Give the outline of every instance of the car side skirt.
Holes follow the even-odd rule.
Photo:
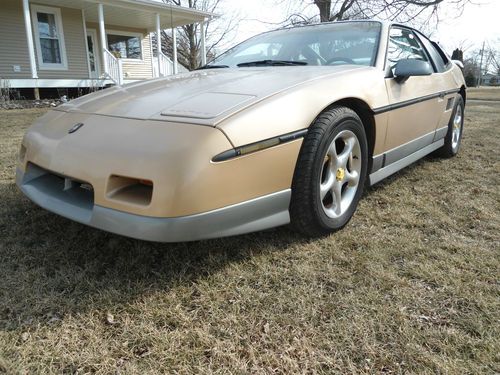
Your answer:
[[[373,185],[378,182],[395,173],[407,166],[417,161],[423,157],[434,151],[438,149],[444,145],[444,139],[440,139],[406,156],[391,163],[386,166],[381,168],[374,172],[369,175],[369,184]],[[421,138],[408,144],[401,147],[407,147],[414,142],[419,142]],[[396,151],[399,153],[402,153],[401,149]],[[385,156],[386,154],[382,155]]]
[[[203,213],[185,216],[167,218],[142,216],[97,205],[88,204],[87,200],[81,200],[70,192],[52,193],[49,179],[29,176],[17,168],[16,182],[22,192],[36,204],[47,210],[80,223],[106,231],[125,236],[143,240],[159,242],[182,242],[230,236],[253,232],[288,224],[290,220],[288,208],[290,203],[291,189],[280,191],[236,204]]]

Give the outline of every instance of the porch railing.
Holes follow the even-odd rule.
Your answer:
[[[105,71],[108,78],[112,80],[115,84],[119,85],[123,85],[123,72],[122,61],[114,56],[109,50],[105,49],[104,48],[105,67]]]
[[[161,52],[160,57],[160,70],[159,72],[158,60],[157,56],[153,57],[153,77],[162,77],[174,74],[173,63],[171,59],[162,53]],[[190,71],[180,64],[177,64],[178,73],[184,73]]]
[[[166,56],[162,53],[161,52],[155,60],[159,59],[160,61],[159,65],[155,63],[155,77],[163,77],[168,76],[173,74],[173,62]],[[158,73],[158,69],[159,67],[159,71]]]

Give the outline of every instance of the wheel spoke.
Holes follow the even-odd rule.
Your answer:
[[[337,156],[338,165],[345,168],[352,152],[354,147],[355,141],[353,138],[349,138],[345,140],[345,146],[341,154]]]
[[[337,153],[336,148],[335,141],[333,141],[330,146],[327,152],[327,156],[330,156],[331,163],[330,164],[331,168],[336,168],[337,166]]]
[[[353,171],[351,172],[347,170],[346,169],[345,179],[348,183],[348,185],[352,187],[357,185],[359,180],[359,174],[357,171]]]
[[[332,185],[333,186],[335,181],[335,177],[333,173],[331,171],[329,167],[328,168],[327,177],[325,181],[320,186],[320,196],[321,200],[323,200],[328,192],[332,189]]]
[[[342,199],[341,195],[342,187],[341,183],[337,182],[336,181],[333,185],[332,189],[332,193],[334,204],[335,204],[334,211],[336,215],[340,215],[341,213],[341,203]]]

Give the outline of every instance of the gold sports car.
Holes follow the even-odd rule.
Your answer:
[[[308,236],[323,235],[343,227],[353,215],[366,184],[374,184],[431,152],[450,158],[458,152],[462,134],[466,88],[461,70],[436,44],[417,31],[404,25],[374,21],[348,21],[283,29],[258,35],[234,47],[197,71],[108,89],[79,98],[52,110],[37,120],[27,131],[21,146],[17,183],[24,194],[43,208],[78,222],[126,236],[147,240],[168,242],[187,241],[240,234],[288,224]]]

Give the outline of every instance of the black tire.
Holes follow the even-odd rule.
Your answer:
[[[462,138],[463,131],[464,115],[464,103],[463,99],[461,95],[457,95],[455,102],[454,107],[448,126],[448,130],[446,136],[444,140],[444,145],[440,149],[436,150],[436,155],[446,158],[450,158],[455,156],[459,151]],[[460,108],[461,113],[460,132],[458,142],[454,146],[453,139],[454,122],[457,112]]]
[[[290,208],[291,224],[292,228],[308,236],[322,236],[340,229],[346,225],[353,215],[363,191],[366,178],[368,163],[368,149],[365,131],[361,119],[353,110],[345,107],[335,106],[321,114],[310,127],[301,147],[293,178]],[[322,178],[322,172],[325,161],[325,156],[330,145],[337,135],[346,129],[355,134],[358,140],[361,152],[361,170],[356,192],[347,210],[337,218],[332,218],[326,215],[320,195],[320,189],[319,185]]]

